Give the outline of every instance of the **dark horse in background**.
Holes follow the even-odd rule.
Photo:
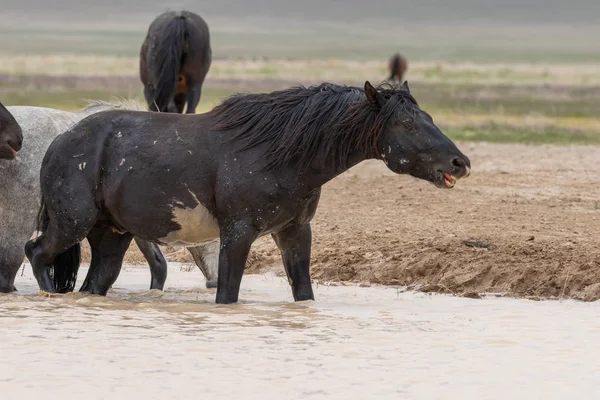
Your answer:
[[[17,152],[21,149],[23,138],[22,129],[12,114],[8,111],[4,105],[0,103],[0,159],[12,160],[17,157]]]
[[[389,67],[390,75],[388,78],[389,81],[396,82],[394,81],[403,82],[404,75],[407,69],[407,60],[403,56],[397,53],[390,58],[389,63]]]
[[[176,114],[127,111],[106,111],[89,116],[57,138],[50,146],[44,158],[40,174],[42,197],[38,229],[43,234],[27,243],[25,250],[40,288],[48,292],[74,288],[79,265],[78,252],[79,242],[87,237],[92,249],[91,265],[80,291],[105,295],[119,274],[125,252],[134,236],[160,244],[189,247],[220,241],[216,303],[236,303],[250,246],[258,237],[270,234],[280,250],[295,301],[314,299],[309,270],[311,250],[311,221],[317,209],[322,185],[365,159],[381,159],[392,171],[426,180],[441,188],[452,188],[458,179],[470,175],[470,162],[434,123],[430,115],[420,108],[406,85],[401,87],[383,86],[377,89],[366,81],[363,89],[326,83],[308,88],[295,87],[270,93],[234,95],[206,114],[186,116]],[[84,170],[76,166],[87,162]]]
[[[186,113],[194,114],[200,99],[203,82],[209,70],[211,62],[211,53],[209,29],[205,21],[197,14],[187,11],[163,13],[152,22],[140,52],[140,75],[144,88],[144,94],[150,110],[163,112],[182,113],[187,101],[187,108]]]

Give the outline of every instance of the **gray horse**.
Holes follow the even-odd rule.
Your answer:
[[[7,293],[15,290],[14,281],[17,273],[24,259],[24,245],[32,237],[36,227],[36,217],[39,206],[40,188],[39,172],[43,158],[49,145],[58,135],[67,130],[84,118],[97,112],[118,108],[130,108],[125,106],[101,102],[94,102],[80,112],[69,112],[47,108],[19,106],[6,107],[21,126],[24,143],[15,160],[0,160],[0,225],[0,293]],[[152,276],[151,288],[163,290],[167,274],[166,262],[159,248],[156,244],[136,238],[135,241],[149,264]],[[198,266],[206,278],[206,287],[215,287],[217,279],[217,262],[219,250],[219,243],[215,242],[201,247],[188,248]]]

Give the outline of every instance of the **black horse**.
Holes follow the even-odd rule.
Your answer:
[[[182,113],[187,100],[187,108],[186,113],[195,113],[196,107],[200,100],[202,85],[207,74],[211,63],[211,53],[209,29],[205,21],[197,14],[187,11],[179,12],[166,12],[157,17],[151,24],[140,52],[140,77],[144,87],[144,94],[149,108],[153,111]]]
[[[0,159],[6,159],[11,160],[16,157],[22,146],[23,137],[22,130],[20,126],[12,114],[8,111],[4,105],[0,103]]]
[[[262,235],[271,234],[280,250],[295,300],[314,299],[309,270],[311,246],[311,222],[317,207],[322,185],[365,159],[382,159],[392,171],[427,180],[441,188],[452,188],[458,179],[470,175],[470,162],[438,128],[428,114],[420,109],[405,83],[403,87],[382,86],[376,89],[367,81],[363,89],[326,83],[308,88],[296,87],[270,93],[234,95],[208,113],[195,116],[127,111],[107,111],[90,116],[55,140],[46,153],[41,170],[42,205],[39,219],[41,236],[26,244],[26,252],[41,290],[49,292],[74,285],[79,261],[76,256],[80,240],[87,237],[93,252],[91,266],[81,291],[105,295],[119,274],[124,254],[133,236],[157,243],[191,247],[220,239],[216,303],[233,303],[237,301],[245,264],[252,243]],[[83,162],[87,163],[85,170],[77,167]]]

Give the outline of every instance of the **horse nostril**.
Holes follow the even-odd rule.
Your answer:
[[[459,168],[464,168],[465,166],[465,161],[458,157],[454,157],[452,160],[452,165]]]

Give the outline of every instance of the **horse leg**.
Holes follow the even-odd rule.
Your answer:
[[[18,246],[7,244],[0,246],[0,293],[9,293],[17,290],[14,285],[15,278],[21,265],[22,265],[24,257],[23,249],[22,245]]]
[[[67,233],[64,229],[65,225],[56,223],[52,218],[49,223],[47,229],[37,239],[28,241],[25,246],[25,253],[31,264],[32,268],[33,274],[37,281],[40,289],[49,293],[54,293],[57,291],[50,275],[51,268],[54,264],[56,258],[63,253],[70,252],[85,236],[89,228],[86,224],[75,225],[73,230]],[[75,260],[76,266],[71,265],[66,268],[72,269],[76,278],[76,272],[78,268],[78,260]]]
[[[233,226],[221,231],[217,286],[216,301],[217,304],[224,304],[235,303],[238,301],[239,291],[245,266],[251,245],[256,238],[256,234],[249,225],[234,224]]]
[[[79,292],[87,292],[105,296],[118,277],[120,272],[124,256],[128,248],[133,237],[130,233],[121,234],[113,230],[112,227],[104,226],[96,226],[87,236],[91,249],[92,257],[89,271]]]
[[[148,105],[148,109],[155,112],[159,110],[158,109],[156,102],[154,100],[154,96],[151,89],[147,86],[145,86],[144,89],[144,96]]]
[[[138,247],[147,261],[149,265],[152,277],[151,282],[150,289],[154,289],[163,290],[167,275],[167,263],[159,247],[154,243],[143,240],[135,236],[135,241]]]
[[[177,113],[183,113],[183,112],[187,98],[187,97],[186,93],[180,93],[175,95],[174,102],[176,107]]]
[[[272,235],[282,255],[283,264],[292,290],[293,296],[295,301],[314,300],[314,296],[311,284],[310,271],[311,241],[311,228],[309,223],[305,225],[294,225]]]
[[[201,89],[202,83],[193,83],[188,86],[187,99],[187,107],[186,114],[194,114],[201,97]]]
[[[218,268],[219,248],[219,241],[215,241],[204,245],[186,248],[193,257],[197,265],[205,277],[206,279],[206,288],[213,288],[217,287]]]

